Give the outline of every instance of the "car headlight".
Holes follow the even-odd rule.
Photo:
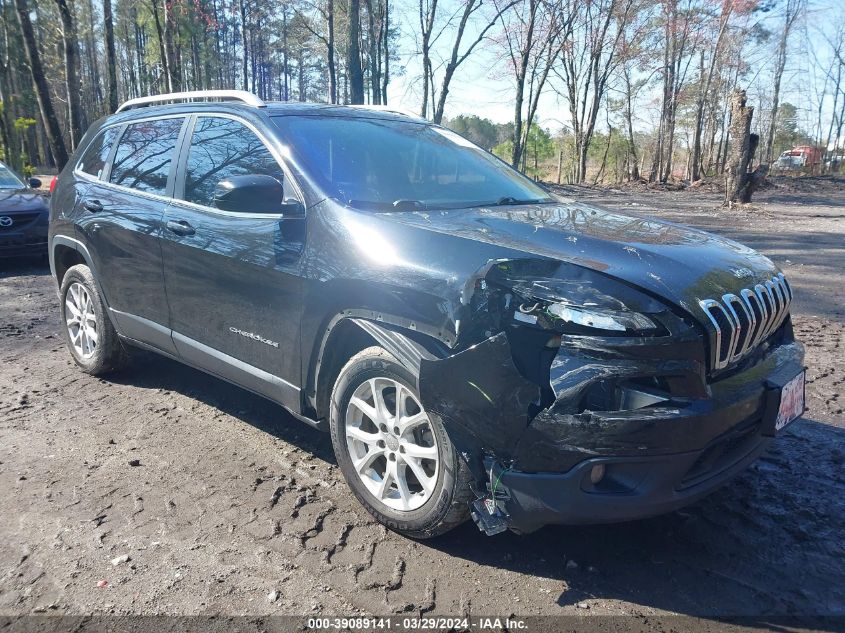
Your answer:
[[[601,309],[584,306],[574,306],[564,303],[554,303],[547,306],[547,313],[566,323],[598,331],[609,332],[644,332],[656,330],[658,326],[648,317],[640,313]]]

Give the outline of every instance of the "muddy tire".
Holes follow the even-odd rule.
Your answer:
[[[429,538],[442,534],[463,523],[469,516],[469,503],[472,499],[469,470],[452,445],[440,419],[422,409],[416,389],[417,378],[382,347],[370,347],[353,356],[341,370],[332,392],[330,414],[331,437],[339,467],[355,496],[376,520],[395,531],[413,538]]]
[[[125,365],[128,359],[128,355],[115,330],[108,315],[98,287],[89,268],[82,264],[71,267],[65,274],[61,285],[60,296],[64,338],[75,362],[86,373],[99,376],[119,369]]]

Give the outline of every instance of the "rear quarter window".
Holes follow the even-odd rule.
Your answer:
[[[78,170],[97,178],[101,178],[109,154],[116,139],[119,130],[119,126],[108,128],[99,133],[84,152],[77,165]]]
[[[165,195],[168,179],[175,152],[175,148],[184,118],[169,118],[144,121],[129,124],[119,142],[115,155],[109,179],[111,183],[150,193]]]

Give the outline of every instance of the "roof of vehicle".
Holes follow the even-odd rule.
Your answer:
[[[388,105],[345,105],[275,101],[265,102],[249,92],[230,90],[222,91],[203,91],[157,95],[130,100],[121,105],[116,114],[112,115],[109,120],[128,120],[166,114],[212,111],[250,113],[263,112],[271,116],[289,115],[310,116],[332,116],[350,118],[374,118],[428,123],[423,119],[412,112]],[[207,101],[203,99],[219,99],[215,101]]]

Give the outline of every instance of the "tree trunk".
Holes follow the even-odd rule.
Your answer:
[[[746,105],[746,92],[742,90],[735,90],[731,96],[731,121],[729,132],[731,143],[728,155],[728,164],[726,172],[726,192],[725,204],[730,205],[734,203],[749,203],[753,193],[759,186],[765,177],[768,167],[764,164],[753,173],[749,173],[748,169],[757,147],[759,140],[759,136],[750,132],[754,108]]]
[[[56,0],[62,24],[62,35],[64,54],[66,80],[65,85],[67,94],[71,144],[71,149],[75,149],[82,136],[82,116],[80,100],[81,90],[78,73],[78,59],[77,55],[78,45],[74,20],[66,0]]]
[[[33,28],[30,18],[30,11],[26,0],[15,0],[16,11],[34,87],[52,156],[60,171],[68,161],[68,154],[51,98],[48,84],[45,75],[37,45]]]
[[[248,55],[247,38],[248,40],[246,21],[246,9],[245,0],[240,0],[239,6],[241,21],[241,34],[243,53],[243,62],[242,66],[243,76],[243,90],[248,91],[249,89],[249,72]]]
[[[94,112],[99,111],[99,106],[103,101],[102,83],[100,77],[99,62],[97,49],[95,41],[95,19],[96,13],[93,0],[88,0],[88,15],[89,19],[88,28],[87,47],[88,58],[93,88],[92,94],[94,101]]]
[[[420,113],[423,118],[427,118],[429,95],[429,87],[433,71],[430,53],[431,49],[431,37],[434,26],[438,0],[430,0],[431,4],[428,7],[427,12],[424,8],[424,0],[420,0],[418,5],[421,34],[421,48],[423,72],[422,78],[423,88],[422,101]]]
[[[360,50],[360,0],[349,0],[348,7],[348,33],[347,66],[349,80],[350,104],[364,104],[364,86]]]
[[[371,103],[376,104],[380,104],[381,91],[380,87],[381,81],[378,66],[378,61],[379,57],[378,50],[379,43],[375,25],[375,19],[372,0],[366,0],[368,23],[368,56],[370,80],[370,87]]]
[[[335,61],[334,0],[328,0],[327,5],[327,61],[329,80],[329,93],[330,103],[335,104],[338,102],[337,84],[337,77]]]
[[[169,67],[169,60],[166,49],[162,24],[159,12],[159,7],[158,0],[152,0],[153,15],[159,47],[160,58],[162,63],[164,78],[165,76],[165,88],[167,92],[172,92],[172,87],[170,84],[170,79],[171,73]]]
[[[382,74],[382,87],[381,85],[382,97],[381,102],[386,105],[388,103],[387,98],[387,91],[389,79],[390,51],[389,49],[390,33],[389,27],[390,23],[390,15],[389,6],[390,0],[384,0],[383,50],[384,54],[384,58]]]
[[[179,92],[181,89],[181,71],[179,59],[179,53],[176,48],[175,39],[178,38],[178,26],[174,10],[172,3],[165,1],[164,6],[164,33],[165,49],[168,59],[169,87],[172,92]]]
[[[511,164],[517,170],[524,151],[523,142],[523,119],[522,112],[524,99],[525,85],[532,50],[537,11],[537,0],[529,0],[529,14],[525,37],[525,42],[516,67],[516,93],[514,101],[514,128]]]
[[[640,177],[637,152],[633,128],[633,91],[629,69],[626,65],[623,69],[623,75],[625,82],[625,108],[624,112],[627,131],[627,135],[628,151],[630,155],[629,161],[628,178],[632,181],[638,181]]]
[[[109,113],[114,113],[118,106],[118,96],[116,66],[116,56],[114,35],[112,9],[111,0],[103,0],[104,27],[106,44],[106,53],[108,84],[108,99]]]

